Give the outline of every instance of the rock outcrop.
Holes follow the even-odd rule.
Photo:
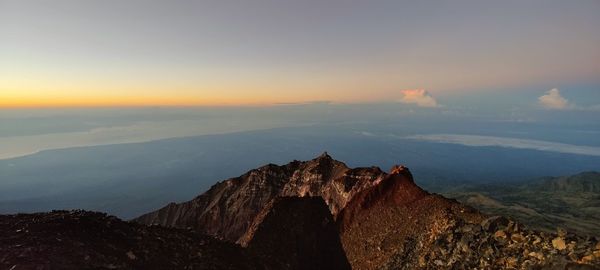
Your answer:
[[[156,211],[144,215],[134,220],[140,223],[150,225],[154,224],[180,228],[192,228],[203,233],[234,242],[238,241],[247,231],[258,214],[268,203],[277,197],[286,196],[321,196],[325,201],[334,217],[356,193],[371,186],[387,174],[375,167],[350,169],[343,163],[333,159],[326,153],[314,159],[306,162],[294,161],[286,165],[281,166],[270,164],[250,171],[241,176],[217,183],[206,192],[190,201],[178,204],[172,203]]]
[[[353,269],[378,269],[390,263],[391,260],[398,260],[408,269],[418,268],[425,259],[419,257],[423,251],[428,249],[435,244],[434,240],[446,231],[453,222],[480,223],[485,217],[475,210],[435,194],[430,194],[416,185],[408,169],[401,166],[393,167],[390,173],[377,184],[356,194],[339,214],[337,220],[340,229],[343,246]]]
[[[393,167],[392,172],[375,185],[356,194],[338,215],[337,220],[344,249],[353,269],[596,269],[600,263],[600,243],[597,238],[581,237],[563,232],[552,234],[528,230],[523,225],[503,217],[488,218],[474,209],[438,195],[427,193],[415,184],[409,171],[404,167]]]
[[[549,233],[530,230],[520,224],[502,217],[495,216],[484,220],[480,223],[465,223],[460,220],[453,220],[443,232],[436,235],[429,247],[425,246],[420,248],[415,252],[396,254],[379,269],[526,269],[600,269],[600,243],[597,238],[581,237],[560,230],[556,233]],[[419,242],[412,245],[420,246]]]

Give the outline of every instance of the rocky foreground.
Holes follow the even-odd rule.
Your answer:
[[[122,221],[117,218],[100,213],[81,211],[56,211],[48,213],[26,214],[0,216],[0,269],[126,269],[264,269],[250,259],[246,251],[233,244],[220,241],[213,238],[189,231],[155,226],[146,226]]]
[[[561,230],[555,233],[534,231],[504,217],[487,217],[474,209],[436,194],[431,194],[417,186],[407,168],[397,165],[388,174],[377,167],[352,169],[325,154],[306,162],[297,161],[281,166],[271,164],[217,184],[208,191],[189,202],[172,204],[128,223],[103,214],[78,211],[0,216],[0,269],[385,269],[600,269],[600,239],[596,237],[581,237]]]
[[[479,224],[466,224],[454,223],[449,225],[445,231],[434,240],[434,244],[424,248],[417,240],[405,245],[414,248],[397,254],[380,269],[600,269],[600,243],[597,238],[585,237],[579,237],[561,230],[554,234],[529,230],[517,223],[502,217],[490,217]]]
[[[351,269],[340,243],[340,239],[332,217],[321,197],[283,197],[275,200],[261,213],[262,222],[256,224],[245,238],[244,247],[208,236],[191,230],[168,228],[160,226],[147,226],[121,220],[105,214],[78,210],[72,211],[55,211],[48,213],[9,215],[0,216],[0,269],[167,269],[264,269],[268,270],[287,269]]]

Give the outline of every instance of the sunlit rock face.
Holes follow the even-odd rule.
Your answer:
[[[238,177],[229,179],[216,184],[203,194],[190,201],[178,204],[172,203],[156,211],[144,215],[135,219],[136,222],[182,228],[190,227],[207,234],[230,241],[235,242],[246,233],[252,222],[260,211],[274,198],[282,196],[322,196],[334,217],[343,208],[353,195],[373,185],[385,177],[386,173],[375,167],[350,169],[342,162],[333,159],[326,152],[311,161],[294,161],[282,166],[271,164],[250,171]]]

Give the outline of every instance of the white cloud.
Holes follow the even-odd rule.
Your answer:
[[[530,149],[534,150],[572,154],[595,156],[600,156],[600,147],[568,144],[537,140],[515,138],[488,136],[473,135],[451,134],[430,134],[426,135],[415,135],[402,138],[442,143],[458,144],[462,145],[476,147],[501,147],[521,149]]]
[[[547,109],[555,109],[562,110],[571,107],[571,105],[567,99],[562,96],[561,97],[560,91],[556,88],[555,88],[546,92],[546,94],[539,97],[538,99],[538,103],[542,106]]]
[[[439,105],[432,95],[427,92],[426,90],[422,89],[409,89],[407,90],[402,90],[403,98],[399,101],[403,103],[415,104],[421,107],[438,107]]]

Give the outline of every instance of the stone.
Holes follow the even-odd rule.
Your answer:
[[[130,260],[134,260],[138,258],[136,256],[132,251],[128,251],[126,254],[127,256]]]
[[[537,244],[541,243],[542,240],[539,236],[535,235],[533,236],[534,240],[532,244],[535,245],[539,245]]]
[[[561,237],[557,237],[552,240],[552,245],[555,249],[559,250],[563,250],[567,248],[566,247],[565,240]]]
[[[572,241],[568,244],[567,245],[567,249],[570,251],[574,251],[576,246],[577,246],[576,242]]]
[[[507,237],[506,233],[502,230],[499,230],[495,232],[494,237],[497,239],[506,239]]]
[[[525,238],[523,235],[519,233],[516,233],[511,235],[511,239],[513,242],[520,243],[525,242],[526,239]]]
[[[565,229],[561,228],[557,228],[557,233],[559,237],[564,237],[562,238],[566,237],[567,233]]]
[[[515,268],[517,265],[518,260],[517,259],[513,257],[510,257],[506,259],[506,266],[511,268]]]
[[[511,220],[508,224],[506,230],[510,232],[517,232],[519,231],[519,227],[518,223],[515,223],[517,222]]]
[[[487,219],[480,223],[483,230],[490,232],[492,232],[505,227],[508,225],[509,221],[508,219],[502,216],[495,216]]]
[[[533,257],[541,261],[542,259],[543,261],[544,256],[540,253],[534,252],[530,252],[528,255],[528,256]]]
[[[592,255],[588,255],[583,257],[582,257],[581,261],[584,263],[590,263],[596,258]]]

